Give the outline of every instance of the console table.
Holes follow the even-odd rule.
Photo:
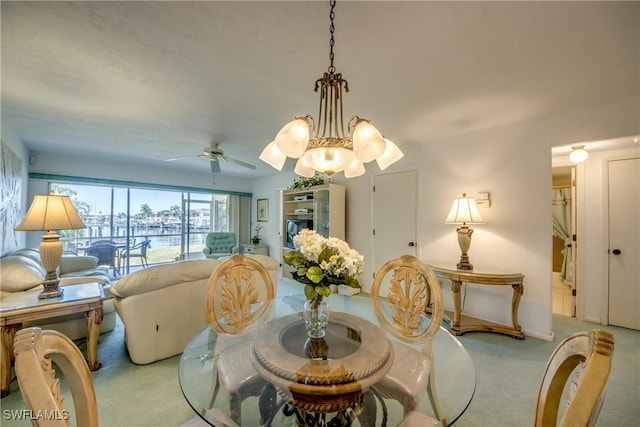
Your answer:
[[[98,369],[102,366],[97,357],[97,348],[101,325],[103,318],[103,305],[104,293],[101,285],[96,282],[82,284],[62,286],[63,297],[46,299],[37,299],[42,288],[26,291],[13,293],[4,297],[0,311],[1,362],[0,367],[0,394],[5,397],[9,392],[11,373],[11,364],[14,359],[13,350],[13,340],[16,332],[22,328],[23,322],[45,319],[71,314],[85,312],[87,320],[87,356],[89,368],[93,371]]]
[[[517,339],[524,339],[524,335],[518,322],[518,309],[524,287],[523,283],[524,275],[517,273],[503,273],[469,270],[458,270],[455,266],[429,265],[439,279],[445,279],[451,281],[454,304],[453,320],[451,327],[452,334],[459,336],[471,331],[484,331],[505,334]],[[463,282],[471,284],[495,286],[511,286],[513,290],[511,309],[512,327],[491,322],[463,315],[462,311],[460,290]]]
[[[262,244],[241,244],[240,246],[242,254],[263,255],[269,255],[269,249],[268,245]]]

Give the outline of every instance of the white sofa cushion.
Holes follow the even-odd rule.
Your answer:
[[[111,288],[111,294],[117,297],[123,298],[155,291],[162,288],[187,282],[192,282],[209,276],[214,269],[220,264],[220,261],[215,259],[207,259],[203,260],[189,260],[176,262],[154,266],[137,271],[126,276],[117,281]]]
[[[125,326],[125,340],[129,355],[134,364],[148,364],[181,353],[195,334],[206,325],[206,300],[210,277],[223,260],[207,259],[182,261],[159,265],[140,270],[122,278],[111,287],[111,292],[115,297],[115,308]],[[276,283],[279,263],[274,257],[259,256],[251,256],[261,261],[267,269],[274,284]]]
[[[98,259],[92,256],[63,256],[60,262],[58,273],[59,275],[72,274],[78,274],[78,272],[88,271],[92,271],[97,269],[97,265]]]
[[[37,262],[30,258],[26,257],[11,255],[0,260],[0,290],[7,292],[17,292],[30,289],[42,283],[46,275],[44,268]]]

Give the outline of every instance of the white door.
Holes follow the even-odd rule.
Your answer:
[[[378,175],[374,176],[373,210],[373,272],[376,273],[384,263],[406,253],[417,257],[417,171],[412,171]],[[387,294],[387,286],[382,286],[381,291],[382,296]]]
[[[640,330],[640,159],[613,160],[608,163],[609,220],[609,324]]]

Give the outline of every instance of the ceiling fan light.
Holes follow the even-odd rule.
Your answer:
[[[351,164],[354,159],[354,154],[352,150],[340,147],[321,147],[308,150],[304,153],[304,159],[309,166],[316,170],[330,175],[334,173],[339,172],[345,169]]]
[[[378,130],[366,120],[360,119],[355,127],[353,137],[353,144],[356,157],[363,163],[366,163],[376,159],[384,153],[386,146],[384,138]]]
[[[263,161],[279,171],[281,171],[285,163],[287,156],[282,153],[274,141],[273,141],[267,145],[258,158]]]
[[[297,175],[309,178],[314,176],[316,172],[313,168],[308,165],[304,158],[305,157],[300,157],[296,163],[295,169],[294,170]]]
[[[289,157],[298,158],[302,156],[306,150],[309,139],[309,123],[304,119],[298,118],[288,123],[280,130],[275,139],[275,143],[280,151],[280,152]]]
[[[365,167],[363,163],[361,162],[356,158],[354,158],[354,159],[350,165],[344,170],[344,174],[346,178],[351,178],[360,176],[364,174],[365,172]]]
[[[392,164],[401,159],[404,155],[400,149],[391,141],[385,138],[386,149],[383,154],[376,159],[376,161],[381,171],[385,169]]]

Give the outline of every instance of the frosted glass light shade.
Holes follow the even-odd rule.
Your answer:
[[[468,197],[463,192],[463,196],[454,200],[452,207],[448,216],[445,221],[446,224],[472,224],[483,223],[483,220],[479,212],[476,204],[474,198]]]
[[[588,152],[584,149],[586,147],[583,145],[579,146],[576,146],[572,147],[572,151],[569,156],[569,159],[574,163],[580,163],[586,160],[588,156]]]
[[[376,159],[376,161],[381,171],[385,169],[392,164],[401,159],[404,155],[400,149],[391,141],[385,138],[386,148],[384,152],[381,156]]]
[[[320,171],[330,175],[334,173],[339,172],[347,168],[352,162],[354,158],[354,154],[352,150],[339,147],[321,147],[308,150],[304,153],[304,159],[309,166],[318,171]]]
[[[350,165],[344,170],[344,174],[346,178],[351,178],[363,175],[365,172],[365,167],[363,163],[361,162],[356,158],[354,158],[354,159]]]
[[[282,153],[274,141],[273,141],[267,145],[258,158],[271,166],[279,171],[281,171],[286,161],[287,156]]]
[[[304,156],[299,158],[297,162],[295,167],[294,172],[298,175],[309,178],[315,175],[315,170],[307,164],[306,160],[305,160]]]
[[[383,136],[375,127],[365,120],[360,120],[355,127],[353,135],[353,143],[355,155],[362,163],[367,163],[379,157],[385,152],[386,144]]]
[[[309,125],[306,120],[299,118],[286,124],[280,131],[275,138],[275,142],[280,152],[289,157],[298,158],[302,156],[306,150],[309,139]]]

